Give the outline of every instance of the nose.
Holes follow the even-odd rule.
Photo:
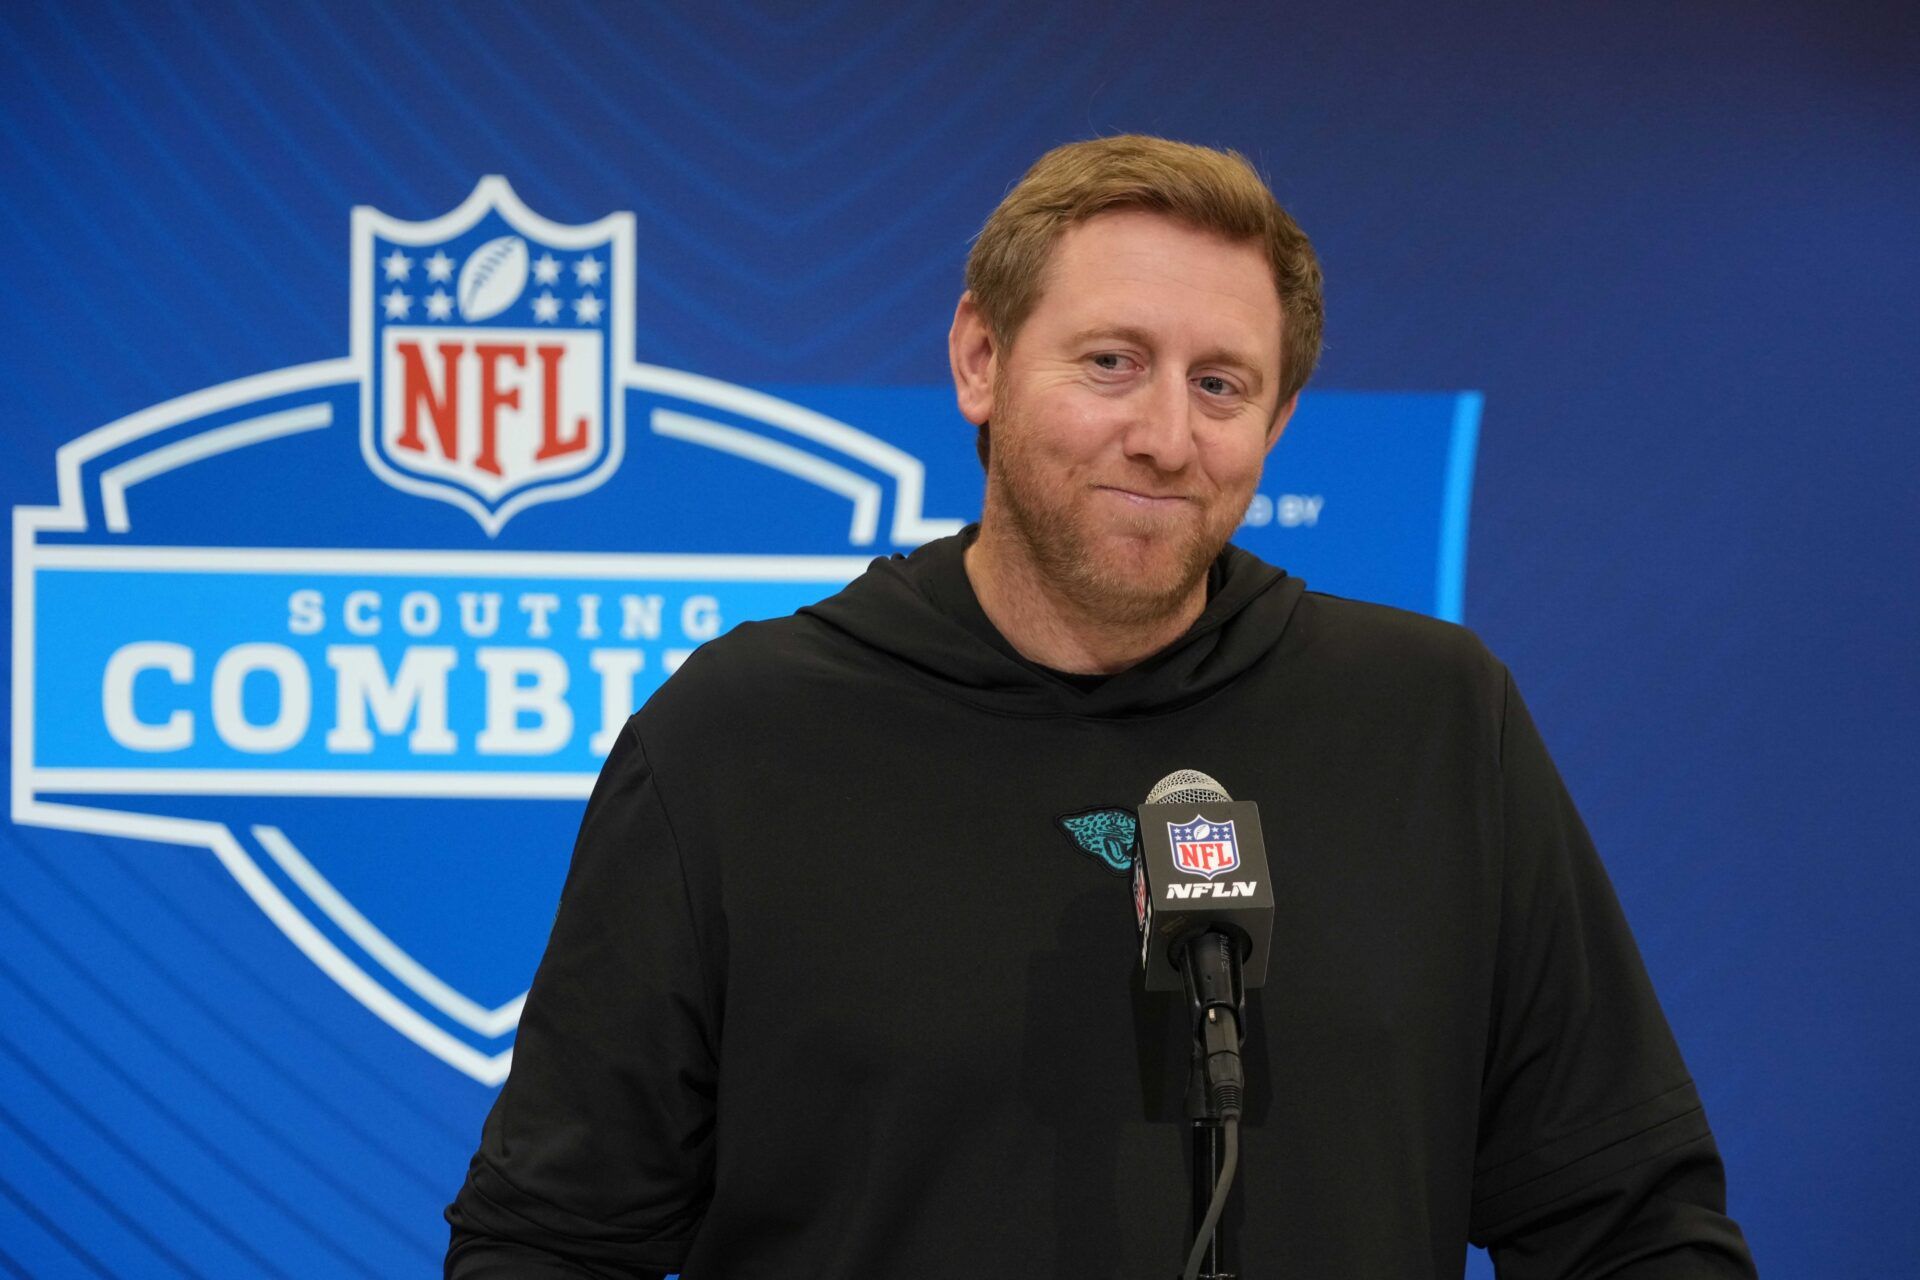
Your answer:
[[[1135,399],[1122,444],[1128,457],[1149,464],[1160,472],[1180,472],[1190,464],[1195,454],[1193,407],[1185,379],[1157,373]]]

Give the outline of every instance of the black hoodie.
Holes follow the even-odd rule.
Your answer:
[[[1125,868],[1071,838],[1062,817],[1133,805],[1168,771],[1196,767],[1260,806],[1278,902],[1268,985],[1248,995],[1248,1100],[1237,1189],[1224,1221],[1241,1274],[1257,1280],[1460,1276],[1469,1238],[1492,1248],[1503,1277],[1751,1275],[1707,1124],[1599,862],[1505,670],[1462,628],[1324,595],[1231,547],[1214,567],[1206,611],[1179,642],[1102,682],[1060,677],[1021,658],[986,621],[964,575],[964,534],[876,564],[840,594],[789,619],[742,626],[700,650],[626,726],[590,801],[552,937],[521,1020],[514,1065],[455,1204],[449,1276],[656,1275],[684,1268],[690,1280],[822,1277],[1167,1276],[1177,1272],[1188,1233],[1185,1006],[1142,990]]]

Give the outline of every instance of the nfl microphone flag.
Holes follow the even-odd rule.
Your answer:
[[[1252,801],[1186,800],[1142,805],[1139,810],[1140,851],[1135,864],[1135,910],[1141,934],[1143,965],[1147,990],[1182,990],[1182,979],[1175,961],[1181,943],[1193,933],[1214,928],[1238,939],[1246,988],[1261,986],[1265,979],[1274,901],[1257,807]]]

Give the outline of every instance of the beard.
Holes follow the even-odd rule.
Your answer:
[[[1201,590],[1207,571],[1229,540],[1247,503],[1216,493],[1197,494],[1176,519],[1150,510],[1131,515],[1122,508],[1100,510],[1104,500],[1079,476],[1049,468],[1039,451],[1038,434],[997,386],[988,463],[987,505],[1040,581],[1086,616],[1119,625],[1145,625],[1177,613]],[[1142,468],[1109,478],[1113,482],[1148,491],[1165,489],[1164,478]]]

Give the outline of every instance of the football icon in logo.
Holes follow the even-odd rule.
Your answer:
[[[459,274],[457,296],[461,317],[469,322],[489,319],[505,311],[517,301],[525,288],[529,267],[529,256],[526,240],[509,234],[484,243],[468,257]]]

